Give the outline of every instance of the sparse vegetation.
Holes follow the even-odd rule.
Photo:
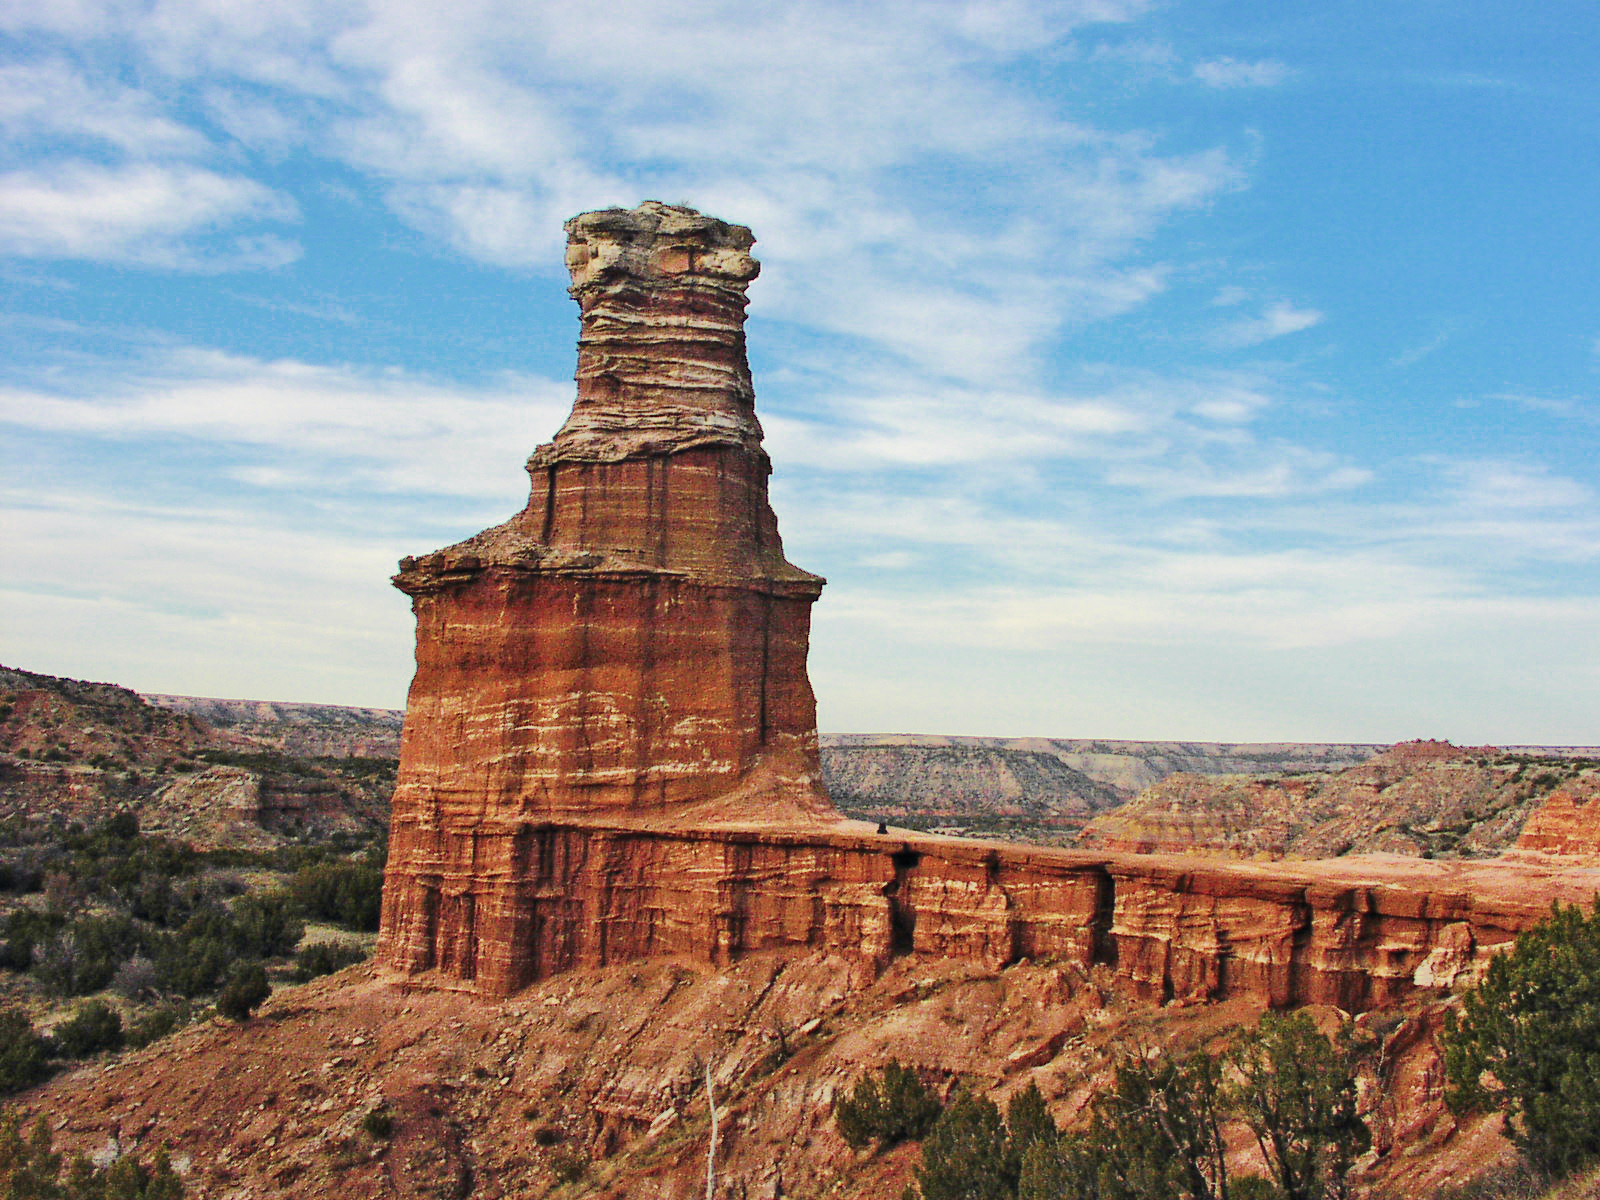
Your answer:
[[[1482,982],[1465,995],[1460,1016],[1449,1016],[1443,1038],[1450,1103],[1459,1109],[1496,1107],[1506,1114],[1512,1139],[1536,1170],[1561,1178],[1600,1158],[1600,900],[1591,911],[1557,905],[1549,918],[1519,937],[1513,949],[1492,961]]]
[[[393,1135],[393,1116],[386,1108],[379,1106],[368,1111],[361,1120],[361,1127],[366,1134],[375,1140],[386,1140]]]
[[[550,1168],[557,1181],[564,1184],[576,1183],[587,1174],[589,1163],[583,1156],[566,1149],[558,1149],[551,1153],[549,1160]]]
[[[41,1081],[52,1072],[49,1063],[50,1047],[47,1041],[36,1032],[26,1014],[15,1009],[0,1010],[0,1093],[8,1094],[31,1086]]]
[[[135,1020],[127,1030],[126,1041],[129,1046],[139,1048],[157,1041],[196,1019],[197,1011],[187,1000],[179,999],[158,1004]]]
[[[1368,1131],[1355,1112],[1355,1083],[1349,1047],[1319,1033],[1307,1015],[1267,1014],[1254,1029],[1242,1032],[1223,1055],[1153,1053],[1128,1055],[1116,1064],[1111,1082],[1093,1098],[1087,1123],[1063,1134],[1048,1115],[1042,1096],[1031,1086],[1015,1096],[1003,1121],[994,1103],[963,1090],[927,1127],[913,1196],[925,1200],[1061,1200],[1062,1196],[1103,1200],[1343,1200],[1352,1163],[1368,1144]],[[870,1143],[863,1118],[883,1109],[883,1084],[869,1076],[835,1110],[841,1133],[861,1149]],[[1269,1176],[1229,1178],[1224,1126],[1240,1122],[1254,1134]]]
[[[134,1010],[122,1038],[127,1045],[143,1046],[189,1022],[197,1011],[192,1002],[220,996],[231,970],[256,967],[265,981],[268,968],[302,982],[363,959],[361,948],[324,941],[312,944],[290,964],[309,918],[339,922],[364,931],[375,927],[381,883],[381,846],[348,838],[293,844],[261,854],[199,853],[176,841],[142,832],[133,812],[121,812],[94,826],[61,828],[15,819],[0,822],[0,891],[19,897],[0,918],[0,968],[26,974],[38,996],[67,1001],[109,990]],[[85,1012],[105,1027],[105,1017],[122,1018],[101,1000],[57,1025],[58,1056],[76,1057],[112,1047],[101,1034],[76,1023]],[[245,1009],[237,987],[228,998],[228,1011],[245,1014],[261,1003],[257,998]],[[298,873],[278,888],[262,884],[286,871]]]
[[[303,913],[353,930],[376,931],[379,923],[383,874],[382,863],[342,861],[303,867],[295,873],[289,890]]]
[[[121,1156],[104,1167],[97,1167],[81,1155],[64,1164],[64,1156],[53,1150],[50,1128],[41,1117],[25,1135],[16,1113],[0,1114],[0,1200],[180,1200],[184,1193],[183,1183],[174,1171],[164,1148],[158,1149],[148,1164],[135,1157]]]
[[[293,978],[298,982],[303,982],[341,970],[365,959],[366,955],[360,948],[345,944],[329,942],[315,942],[301,948],[296,957]]]
[[[849,1094],[836,1100],[834,1111],[837,1128],[848,1145],[859,1151],[875,1143],[882,1147],[920,1138],[926,1134],[940,1114],[940,1102],[915,1072],[892,1060],[876,1075],[864,1076]]]
[[[108,1002],[95,998],[80,1006],[71,1018],[57,1026],[51,1038],[57,1056],[67,1058],[84,1058],[107,1050],[116,1051],[124,1045],[124,1032],[121,1016]]]
[[[230,973],[227,983],[218,994],[217,1009],[221,1015],[235,1021],[245,1021],[272,992],[264,969],[259,962],[247,962],[239,965]]]

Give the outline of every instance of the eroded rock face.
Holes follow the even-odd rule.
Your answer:
[[[531,456],[532,498],[519,515],[460,544],[403,563],[395,584],[414,598],[418,659],[402,739],[379,952],[387,966],[498,997],[562,971],[671,955],[724,965],[758,952],[837,955],[862,983],[903,955],[971,962],[993,970],[1029,958],[1111,970],[1150,999],[1205,1001],[1241,995],[1278,1006],[1320,1001],[1358,1010],[1450,983],[1547,911],[1550,898],[1592,893],[1600,873],[1526,866],[1375,862],[1247,864],[1192,857],[1057,850],[877,831],[838,816],[821,790],[813,698],[805,670],[810,608],[823,582],[786,562],[765,487],[768,473],[743,345],[744,288],[756,272],[749,230],[654,202],[636,209],[585,214],[568,223],[572,293],[582,310],[577,403],[560,432]]]
[[[575,407],[560,432],[529,459],[532,488],[528,506],[511,520],[450,548],[403,562],[395,584],[412,597],[418,625],[416,675],[410,691],[394,810],[383,954],[413,971],[438,964],[473,978],[482,957],[491,990],[519,986],[561,955],[539,950],[536,893],[555,886],[527,857],[537,822],[609,820],[701,824],[714,813],[793,826],[835,818],[820,782],[813,697],[805,670],[810,608],[824,581],[787,563],[767,495],[768,473],[744,346],[745,289],[757,272],[750,230],[652,201],[636,209],[586,213],[569,221],[567,261],[582,316]]]
[[[1552,858],[1559,860],[1600,861],[1600,778],[1591,777],[1572,781],[1554,793],[1530,815],[1514,848],[1513,857]]]
[[[1120,808],[1096,817],[1085,829],[1082,844],[1117,851],[1320,857],[1359,853],[1488,857],[1509,850],[1530,815],[1557,786],[1582,789],[1598,781],[1588,759],[1556,753],[1538,756],[1486,747],[1456,747],[1440,741],[1403,742],[1363,763],[1340,770],[1289,776],[1172,774]]]

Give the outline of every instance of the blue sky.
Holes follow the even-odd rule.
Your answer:
[[[410,611],[386,581],[396,559],[465,537],[524,503],[523,460],[571,404],[576,310],[564,294],[560,222],[574,212],[657,197],[752,226],[765,269],[752,290],[751,353],[789,557],[831,580],[816,610],[811,664],[823,729],[1078,737],[1600,743],[1600,503],[1596,490],[1600,229],[1600,25],[1590,4],[1394,0],[1307,5],[1125,0],[878,4],[620,3],[0,0],[0,437],[0,662],[157,691],[400,706],[411,669]]]

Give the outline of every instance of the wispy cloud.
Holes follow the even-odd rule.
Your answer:
[[[1288,302],[1278,302],[1270,305],[1258,317],[1241,319],[1228,324],[1218,331],[1214,339],[1218,345],[1227,348],[1247,348],[1314,327],[1323,321],[1324,315],[1317,310],[1299,308]]]
[[[102,144],[143,155],[198,154],[209,148],[206,136],[163,113],[161,103],[148,93],[102,79],[88,77],[59,59],[41,62],[0,65],[0,125],[10,138],[10,151],[14,156],[23,145],[38,138]]]
[[[1404,350],[1391,359],[1391,365],[1397,368],[1409,367],[1431,356],[1450,342],[1455,334],[1455,330],[1447,328],[1439,331],[1431,337]]]
[[[187,348],[143,363],[80,371],[69,393],[0,387],[0,424],[23,430],[125,441],[158,438],[209,444],[233,455],[232,477],[260,486],[343,492],[353,488],[446,496],[515,496],[521,456],[557,428],[571,403],[571,385],[524,378],[507,378],[477,387],[418,378],[393,370],[319,366],[292,360],[268,361]],[[484,463],[502,462],[504,473],[485,475]]]
[[[1271,60],[1243,61],[1228,56],[1195,64],[1192,72],[1195,79],[1208,86],[1219,88],[1267,87],[1279,85],[1291,77],[1293,72],[1286,64]]]
[[[48,22],[13,13],[12,21],[138,47],[148,76],[200,94],[201,110],[221,134],[270,162],[296,150],[347,165],[379,183],[395,216],[459,252],[495,265],[546,268],[559,260],[559,222],[573,211],[641,200],[641,179],[653,194],[727,212],[757,227],[771,274],[788,280],[765,294],[770,314],[850,336],[958,379],[1026,371],[1039,346],[1062,327],[1128,312],[1163,290],[1164,264],[1128,261],[1166,221],[1243,183],[1240,167],[1222,147],[1165,152],[1150,137],[1096,130],[1007,79],[1003,67],[1086,28],[1130,22],[1149,6],[1139,0],[1086,0],[1060,5],[888,4],[866,24],[849,4],[817,2],[798,10],[703,0],[670,9],[636,0],[583,10],[510,2],[438,10],[416,5],[230,4],[226,19],[202,0],[172,0],[138,20],[119,4],[83,5]],[[31,253],[175,264],[200,261],[221,248],[181,243],[233,223],[287,219],[283,197],[221,165],[186,178],[154,159],[204,148],[208,136],[158,109],[149,92],[122,91],[57,107],[123,113],[112,135],[131,159],[120,178],[86,179],[83,165],[50,159],[14,181],[12,246]],[[230,246],[229,265],[282,261],[284,243]],[[65,66],[46,71],[57,93],[89,96]],[[959,174],[961,189],[929,189],[914,182],[927,172]],[[160,184],[195,183],[168,203]],[[103,222],[87,219],[102,198],[113,202]]]
[[[219,174],[200,167],[145,164],[112,167],[72,160],[45,168],[0,173],[0,250],[25,257],[96,259],[172,267],[271,267],[293,260],[299,253],[297,245],[275,234],[224,234],[218,251],[204,256],[188,240],[239,222],[283,224],[296,216],[294,201],[246,177]]]

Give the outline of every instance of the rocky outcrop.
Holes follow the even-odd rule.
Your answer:
[[[127,689],[0,667],[0,817],[16,817],[35,825],[93,824],[125,811],[136,815],[143,831],[167,835],[201,848],[260,849],[281,844],[286,835],[371,837],[383,830],[392,775],[381,760],[311,760],[280,752],[232,728],[213,728],[193,707],[156,705]]]
[[[843,1142],[833,1116],[833,1099],[891,1060],[910,1066],[944,1098],[964,1087],[1005,1105],[1023,1087],[1037,1086],[1058,1121],[1082,1129],[1089,1099],[1133,1046],[1219,1051],[1236,1022],[1253,1023],[1262,1004],[1245,999],[1220,1006],[1143,1004],[1102,970],[1043,960],[996,972],[962,959],[902,959],[864,988],[839,956],[751,955],[724,969],[667,958],[553,977],[501,1003],[425,988],[398,988],[367,966],[279,993],[249,1022],[202,1021],[144,1050],[83,1066],[11,1101],[27,1118],[46,1117],[61,1151],[94,1154],[113,1144],[145,1156],[166,1145],[193,1196],[384,1198],[583,1196],[621,1200],[692,1200],[705,1195],[710,1134],[704,1077],[710,1067],[719,1113],[715,1151],[718,1196],[872,1199],[902,1195],[921,1158],[915,1143],[858,1155]],[[1354,1022],[1360,1109],[1371,1130],[1374,1154],[1362,1160],[1352,1194],[1433,1200],[1509,1151],[1494,1117],[1451,1114],[1442,1101],[1443,1072],[1434,1035],[1446,1004],[1422,997]],[[375,1110],[387,1117],[387,1136],[375,1137],[362,1126]],[[1312,1008],[1319,1027],[1332,1034],[1340,1013]]]
[[[1596,872],[1473,874],[1468,867],[1362,862],[1263,867],[1198,859],[1051,850],[886,831],[840,818],[822,791],[806,657],[810,607],[823,582],[786,562],[765,488],[768,471],[743,344],[744,287],[756,273],[750,232],[681,208],[653,204],[582,215],[568,223],[568,262],[582,316],[576,406],[559,433],[531,456],[532,498],[518,516],[465,542],[403,563],[394,582],[414,599],[418,658],[403,733],[378,954],[389,967],[498,998],[555,973],[667,956],[726,965],[760,952],[837,954],[863,982],[905,955],[970,962],[992,970],[1028,958],[1105,968],[1150,998],[1204,1000],[1246,995],[1277,1005],[1321,1001],[1361,1010],[1417,988],[1441,988],[1544,914],[1551,895],[1578,896],[1600,883]]]
[[[410,691],[396,791],[381,954],[406,970],[442,965],[502,991],[525,983],[563,957],[556,945],[536,949],[544,929],[560,927],[566,858],[542,859],[540,822],[614,820],[694,823],[720,816],[796,825],[834,817],[820,782],[813,697],[805,671],[810,608],[824,581],[787,563],[767,495],[768,459],[762,447],[743,335],[746,286],[757,273],[750,230],[653,201],[636,209],[587,213],[568,222],[567,263],[582,317],[574,410],[557,435],[530,457],[531,500],[513,519],[455,546],[403,562],[395,584],[412,597],[417,621],[417,671]],[[571,854],[570,836],[550,850]],[[539,901],[554,891],[554,911]]]
[[[1531,813],[1513,850],[1512,857],[1551,858],[1559,860],[1579,860],[1600,861],[1600,775],[1572,781],[1552,795]]]
[[[489,995],[503,995],[546,975],[655,957],[684,957],[723,965],[765,951],[834,952],[853,964],[863,983],[901,956],[966,960],[994,970],[1025,959],[1046,959],[1089,968],[1102,964],[1153,1001],[1211,1001],[1246,995],[1278,1006],[1328,1002],[1354,1012],[1393,1001],[1413,990],[1446,988],[1548,912],[1552,899],[1578,903],[1600,887],[1600,872],[1589,870],[1516,871],[1493,864],[1444,864],[1361,858],[1305,864],[1247,864],[1180,856],[1095,854],[924,836],[888,837],[867,832],[710,829],[694,832],[545,825],[513,841],[511,857],[480,860],[483,875],[521,898],[520,907],[478,910],[476,895],[495,895],[496,888],[444,897],[435,913],[436,951],[430,966]]]
[[[1529,814],[1557,787],[1595,778],[1593,761],[1574,752],[1533,755],[1488,747],[1460,748],[1438,740],[1401,743],[1367,762],[1338,771],[1277,777],[1172,775],[1127,804],[1095,818],[1085,829],[1082,844],[1109,850],[1278,857],[1327,857],[1350,853],[1384,853],[1489,857],[1510,849]]]
[[[1012,840],[1068,839],[1094,813],[1118,805],[1125,796],[1068,765],[1053,753],[996,746],[855,745],[835,748],[823,744],[822,765],[829,795],[844,812],[857,818],[949,832],[1004,836]]]
[[[244,736],[252,743],[296,756],[397,758],[404,712],[398,710],[287,702],[225,699],[144,693],[141,698],[158,708],[189,714],[216,730]]]
[[[1361,763],[1387,749],[1383,745],[1347,743],[1233,743],[1047,738],[1042,737],[1006,738],[963,735],[826,733],[821,736],[825,771],[838,776],[849,793],[863,769],[853,765],[858,758],[870,763],[892,764],[896,756],[946,751],[982,764],[979,754],[987,750],[1009,758],[1015,755],[1048,756],[1072,771],[1117,792],[1123,801],[1174,773],[1273,775],[1336,770]],[[897,789],[889,796],[874,787],[871,797],[886,800],[901,795],[913,806],[928,799],[928,793]],[[1098,807],[1097,796],[1073,789],[1067,803],[1076,798]],[[943,772],[959,781],[964,773],[947,765]]]

